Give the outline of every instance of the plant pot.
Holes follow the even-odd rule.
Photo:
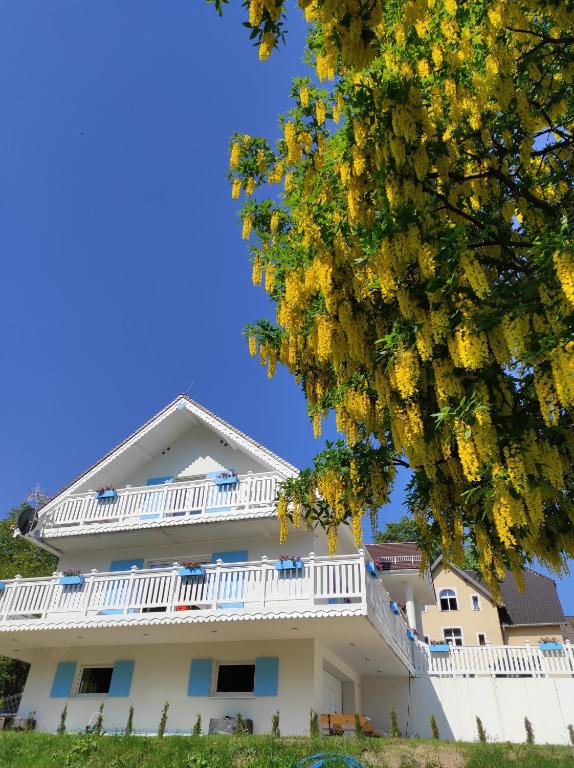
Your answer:
[[[551,650],[563,650],[563,643],[551,641],[553,642],[540,642],[538,645],[539,648],[544,651]]]
[[[215,486],[226,486],[235,485],[239,483],[239,478],[235,475],[227,477],[220,477],[216,476],[214,479]]]
[[[429,645],[429,651],[432,653],[446,653],[450,652],[450,645],[447,643],[441,643],[439,644],[435,644]]]
[[[6,587],[6,585],[4,581],[0,581],[0,593],[4,591]]]
[[[117,491],[114,489],[107,489],[96,494],[96,498],[99,500],[111,499],[115,499],[117,496]]]
[[[376,567],[374,563],[367,560],[366,565],[366,570],[369,575],[373,578],[378,578],[378,572]]]
[[[299,560],[277,560],[275,563],[275,568],[279,571],[291,571],[302,570],[304,566],[303,561]]]
[[[410,629],[407,629],[407,638],[412,641],[414,641],[416,636],[414,630]]]
[[[66,586],[75,586],[84,584],[85,578],[83,575],[71,575],[69,576],[61,576],[59,580],[59,584]]]
[[[390,602],[390,608],[391,612],[397,615],[399,615],[400,611],[398,604],[399,603],[392,601],[394,602]]]
[[[184,567],[183,566],[179,568],[179,576],[183,578],[188,578],[192,577],[199,578],[205,578],[206,573],[204,567],[194,567],[196,568]]]

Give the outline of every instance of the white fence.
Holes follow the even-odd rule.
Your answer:
[[[194,481],[172,482],[159,485],[118,489],[116,497],[99,499],[95,491],[66,497],[54,507],[40,514],[39,530],[44,534],[77,527],[88,527],[95,524],[109,524],[168,519],[230,511],[269,509],[274,505],[280,476],[276,473],[242,474],[235,485],[217,485],[209,478]]]
[[[574,647],[566,640],[561,649],[551,650],[544,650],[536,646],[527,645],[523,646],[451,646],[448,652],[431,652],[428,646],[418,642],[414,649],[414,662],[417,676],[462,677],[469,676],[520,677],[574,676]]]

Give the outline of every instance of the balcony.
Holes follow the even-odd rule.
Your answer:
[[[68,496],[53,505],[49,504],[41,511],[38,524],[31,535],[37,538],[51,538],[86,533],[97,533],[170,524],[200,523],[214,520],[263,517],[273,515],[277,490],[281,477],[276,473],[267,473],[239,475],[237,484],[229,485],[218,485],[210,478],[186,481],[177,481],[156,486],[130,487],[118,489],[116,495],[109,498],[98,498],[95,491]]]
[[[34,630],[113,629],[159,624],[189,624],[210,622],[267,619],[298,619],[340,617],[366,617],[371,627],[371,640],[380,643],[381,636],[403,667],[412,671],[412,642],[407,639],[405,620],[390,610],[389,597],[381,581],[368,576],[364,553],[353,555],[326,557],[309,556],[301,559],[302,567],[295,570],[278,570],[277,562],[264,557],[258,561],[235,564],[218,563],[203,566],[204,573],[197,576],[181,576],[179,563],[164,569],[132,569],[125,572],[104,573],[95,571],[82,575],[80,584],[62,584],[59,572],[48,578],[31,579],[17,578],[6,582],[0,594],[0,634]]]

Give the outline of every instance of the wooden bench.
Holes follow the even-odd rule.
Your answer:
[[[321,728],[324,733],[332,735],[336,734],[355,733],[355,715],[330,713],[320,715],[320,720]],[[364,735],[372,735],[374,730],[372,721],[364,715],[360,715],[359,718],[361,730]]]

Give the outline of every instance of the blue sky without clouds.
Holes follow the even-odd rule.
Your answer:
[[[190,395],[298,466],[306,466],[322,443],[313,439],[302,395],[285,371],[268,382],[265,370],[248,356],[242,333],[244,323],[272,313],[262,291],[251,286],[247,249],[241,240],[237,204],[232,200],[226,178],[229,140],[234,131],[277,137],[277,115],[287,108],[290,78],[306,74],[301,59],[305,32],[298,12],[290,13],[288,44],[261,65],[241,23],[244,14],[235,0],[219,20],[211,4],[197,0],[0,0],[0,97],[3,115],[0,125],[0,251],[1,255],[0,350],[2,419],[0,509],[6,511],[20,502],[37,482],[51,494],[188,387]],[[574,614],[574,588],[572,576],[558,586],[566,610]],[[395,519],[401,514],[402,488],[398,488],[382,518]]]

